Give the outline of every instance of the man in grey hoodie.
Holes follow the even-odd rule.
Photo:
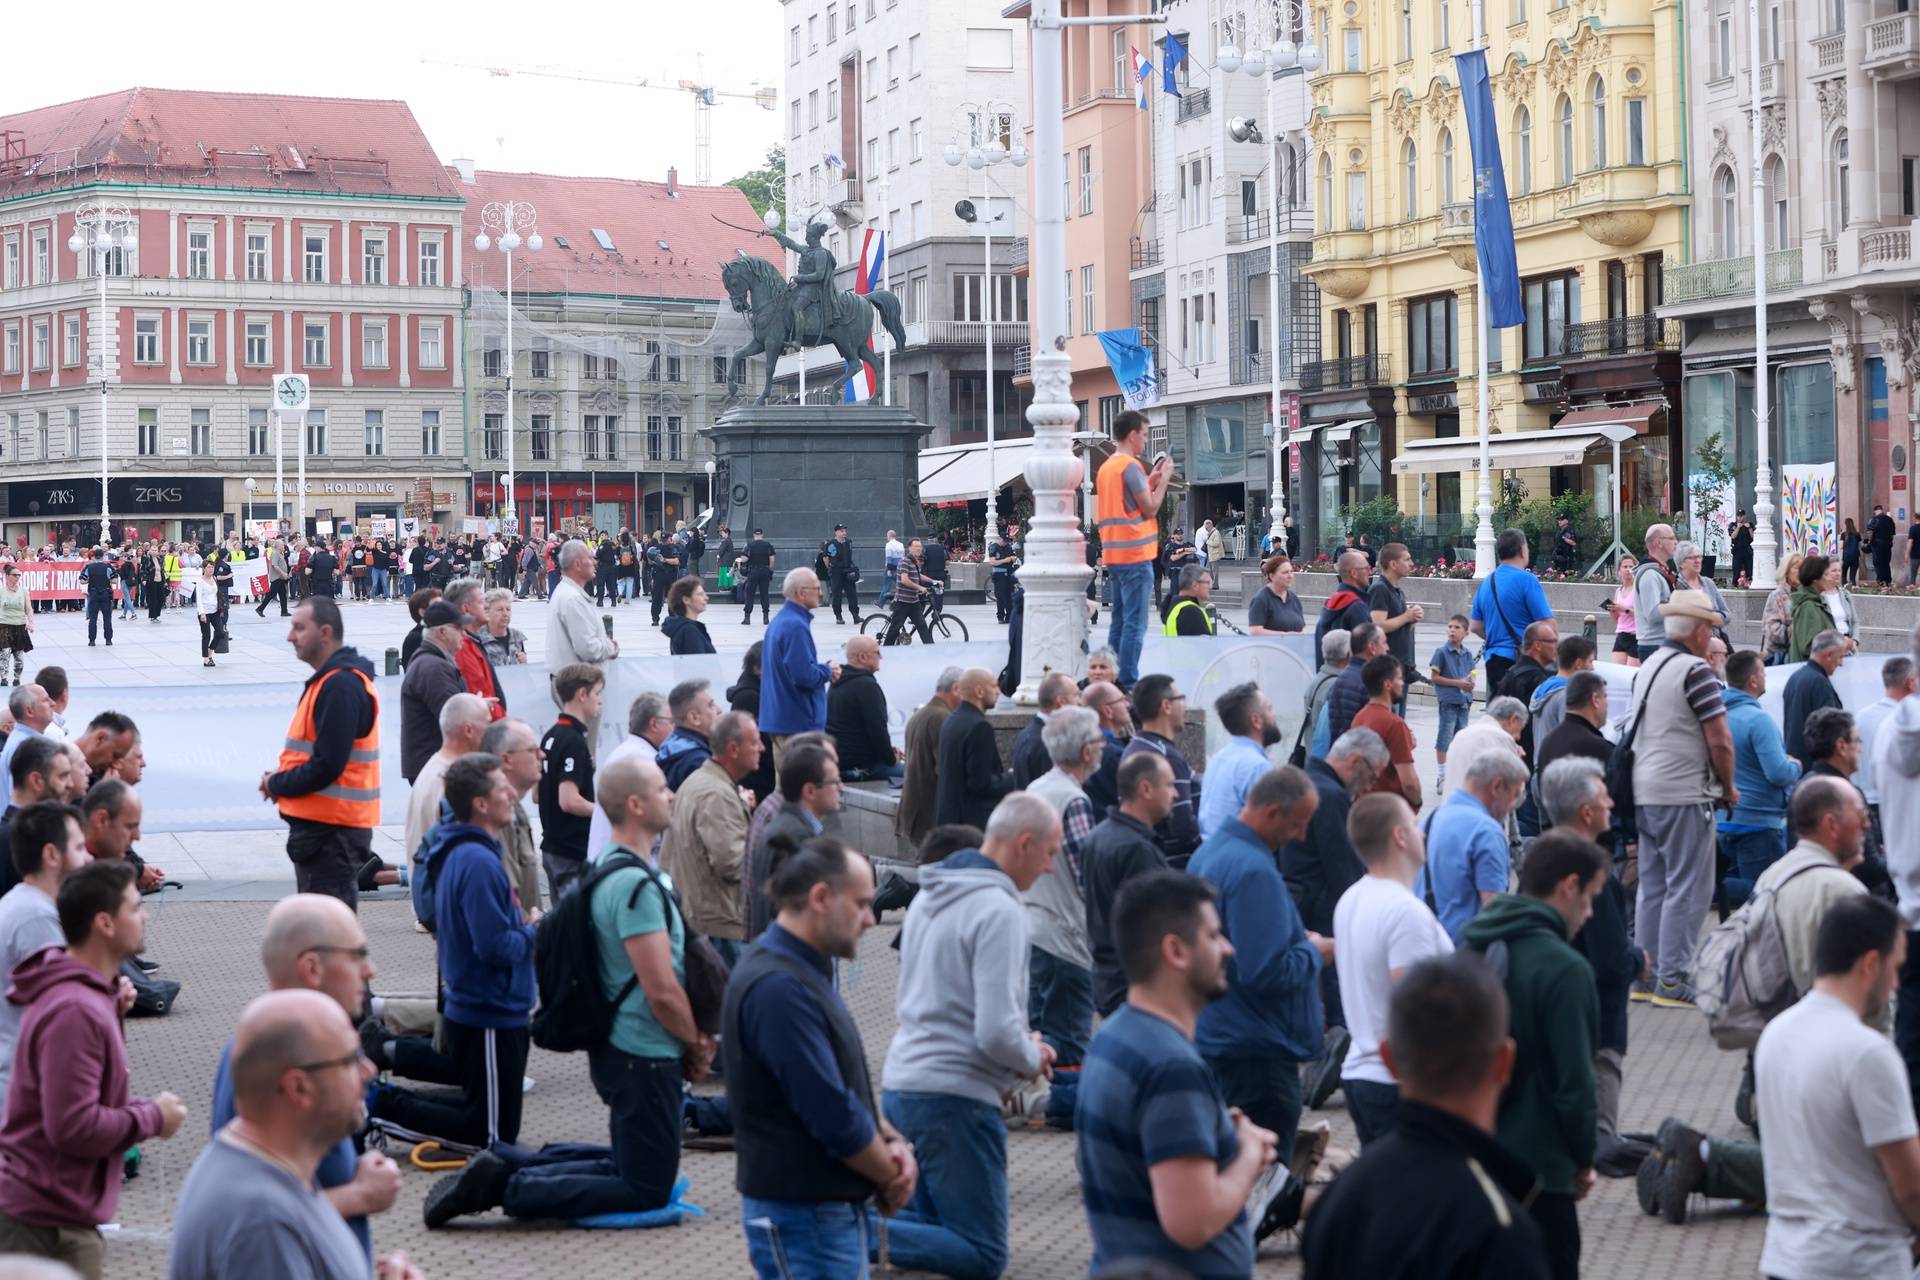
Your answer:
[[[1875,737],[1871,768],[1881,796],[1881,815],[1886,863],[1896,888],[1899,909],[1907,935],[1908,957],[1901,971],[1893,1037],[1907,1068],[1910,1083],[1920,1081],[1920,960],[1913,957],[1920,944],[1920,699],[1907,698],[1885,719]],[[1913,631],[1913,652],[1920,663],[1920,625]],[[1920,1085],[1914,1085],[1916,1099],[1920,1101]]]
[[[1006,1134],[1000,1102],[1024,1082],[1049,1074],[1054,1052],[1027,1026],[1029,929],[1021,896],[1051,869],[1062,841],[1061,819],[1049,801],[1021,791],[1002,800],[989,819],[982,848],[957,852],[921,873],[921,888],[905,917],[898,995],[898,1026],[883,1071],[883,1110],[919,1153],[920,1181],[911,1203],[887,1225],[889,1255],[894,1266],[966,1280],[995,1280],[1007,1267],[1008,1200]]]

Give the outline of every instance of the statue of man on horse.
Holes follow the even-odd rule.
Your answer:
[[[835,292],[831,285],[837,265],[833,253],[821,243],[827,228],[818,222],[807,227],[805,245],[775,230],[761,231],[798,255],[798,268],[791,284],[773,263],[743,253],[723,265],[722,278],[734,310],[749,315],[754,339],[735,353],[728,362],[728,391],[731,396],[737,384],[739,363],[753,355],[766,354],[767,373],[758,403],[766,404],[771,395],[776,363],[782,353],[819,345],[833,345],[844,362],[831,391],[838,395],[863,363],[878,366],[881,360],[870,345],[874,316],[892,337],[897,350],[906,344],[899,300],[891,291],[877,290],[862,294],[847,290]]]

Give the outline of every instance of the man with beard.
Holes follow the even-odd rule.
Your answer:
[[[1113,906],[1114,938],[1128,983],[1126,1002],[1104,1022],[1089,1046],[1079,1088],[1076,1140],[1096,1272],[1112,1262],[1156,1260],[1193,1275],[1248,1275],[1253,1267],[1253,1224],[1262,1213],[1249,1211],[1248,1198],[1276,1156],[1276,1136],[1240,1112],[1230,1112],[1193,1038],[1202,1010],[1228,992],[1227,961],[1233,956],[1207,881],[1183,872],[1157,871],[1136,878],[1122,889]]]
[[[329,997],[352,1023],[364,1019],[367,988],[375,975],[364,930],[354,912],[329,895],[295,894],[278,902],[268,914],[260,952],[271,991],[313,991]],[[347,1224],[369,1260],[373,1257],[368,1216],[391,1209],[400,1187],[400,1172],[396,1163],[381,1152],[361,1153],[357,1132],[342,1137],[320,1157],[313,1180]],[[210,1127],[215,1137],[236,1115],[233,1063],[233,1040],[222,1051],[213,1087]]]
[[[1223,728],[1231,735],[1230,742],[1208,761],[1198,821],[1201,838],[1205,840],[1242,810],[1255,783],[1273,767],[1266,750],[1281,740],[1272,703],[1256,682],[1250,681],[1230,688],[1216,701],[1215,709]]]

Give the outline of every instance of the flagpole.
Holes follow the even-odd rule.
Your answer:
[[[1495,536],[1492,524],[1493,511],[1490,451],[1490,398],[1488,349],[1491,338],[1490,311],[1484,258],[1476,249],[1477,314],[1478,416],[1479,434],[1477,512],[1478,520],[1475,537],[1475,577],[1482,578],[1492,573],[1495,566]],[[1484,0],[1472,0],[1473,49],[1484,50]],[[1476,217],[1476,237],[1479,229]]]
[[[987,166],[982,166],[982,205],[980,219],[983,235],[984,251],[985,377],[985,399],[987,426],[987,455],[988,469],[986,507],[987,539],[989,545],[999,529],[997,514],[997,473],[994,466],[996,434],[994,414],[994,388],[993,383],[994,301],[991,224],[993,219]]]

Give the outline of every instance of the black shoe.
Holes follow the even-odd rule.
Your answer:
[[[1264,1203],[1249,1203],[1249,1215],[1255,1222],[1254,1238],[1257,1244],[1275,1233],[1295,1226],[1300,1220],[1306,1186],[1289,1174],[1284,1165],[1276,1164],[1268,1171],[1272,1181],[1256,1183],[1255,1197],[1265,1196]]]
[[[376,876],[386,866],[378,854],[372,856],[360,867],[356,877],[357,891],[369,893],[376,889]]]
[[[143,972],[151,973],[162,967],[159,961],[149,959],[143,956],[135,956],[132,960]]]
[[[1666,1165],[1666,1156],[1662,1147],[1656,1145],[1643,1161],[1635,1175],[1636,1195],[1640,1207],[1647,1216],[1658,1216],[1660,1211],[1659,1198],[1660,1181]]]
[[[426,1196],[423,1209],[424,1224],[431,1229],[443,1226],[455,1217],[489,1211],[500,1204],[513,1168],[492,1151],[481,1151],[475,1155],[459,1173],[450,1175],[435,1183]]]
[[[872,909],[877,922],[884,911],[906,908],[917,893],[917,886],[898,873],[888,872],[882,879],[874,900]]]
[[[1667,1137],[1665,1166],[1658,1180],[1658,1199],[1661,1215],[1669,1224],[1682,1225],[1686,1222],[1689,1195],[1700,1189],[1705,1180],[1706,1162],[1701,1150],[1704,1135],[1676,1121],[1670,1133],[1663,1124],[1662,1131]]]
[[[386,1042],[396,1038],[380,1019],[371,1016],[358,1027],[363,1054],[382,1071],[390,1071],[394,1069],[393,1063],[384,1050]]]

